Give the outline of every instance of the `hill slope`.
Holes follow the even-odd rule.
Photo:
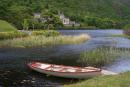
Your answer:
[[[121,22],[119,24],[119,25],[123,25],[120,27],[124,26],[130,19],[130,0],[12,0],[1,0],[0,3],[0,18],[3,19],[7,20],[10,22],[14,23],[16,26],[21,27],[21,23],[23,20],[24,18],[28,18],[32,16],[34,12],[39,12],[43,11],[44,13],[44,9],[49,9],[55,12],[57,11],[61,11],[62,12],[68,16],[73,20],[80,21],[78,22],[82,22],[86,21],[85,18],[86,16],[93,17],[103,18],[107,18]],[[20,20],[21,22],[19,22]],[[13,20],[14,19],[16,20]]]
[[[7,22],[2,20],[0,20],[0,32],[7,32],[12,31],[16,31],[17,29]]]
[[[63,0],[65,1],[61,0],[45,0],[43,1],[48,1],[48,5],[52,8],[60,9],[62,11],[68,14],[69,15],[77,15],[81,16],[86,15],[92,15],[100,17],[104,17],[117,18],[130,18],[130,8],[129,10],[130,6],[130,0]]]

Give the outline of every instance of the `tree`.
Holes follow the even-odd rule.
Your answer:
[[[8,20],[12,23],[15,24],[16,27],[20,29],[22,28],[22,23],[24,20],[25,19],[30,19],[31,17],[31,13],[29,12],[31,12],[28,7],[24,6],[16,5],[14,5],[10,7],[9,10],[10,13],[8,14],[10,15]]]
[[[130,24],[129,22],[126,26],[125,24],[124,30],[124,34],[129,35],[130,37]]]
[[[29,22],[30,28],[34,30],[35,29],[39,28],[39,21],[33,18],[29,20]]]
[[[23,30],[28,30],[29,28],[29,20],[28,19],[24,19],[22,26],[23,24]]]
[[[126,30],[130,29],[130,23],[126,24],[128,25],[125,25],[124,29]]]
[[[42,13],[42,17],[44,18],[44,24],[47,29],[51,29],[56,28],[60,26],[63,26],[62,22],[58,16],[47,9]]]

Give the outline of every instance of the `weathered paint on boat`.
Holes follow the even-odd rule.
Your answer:
[[[31,62],[33,63],[29,63],[28,66],[32,69],[41,73],[54,76],[68,78],[77,78],[82,79],[91,77],[101,75],[101,69],[92,67],[75,67],[67,66],[59,65],[49,64],[37,62]]]

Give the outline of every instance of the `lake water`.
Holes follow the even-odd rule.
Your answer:
[[[85,66],[80,62],[79,61],[78,62],[80,53],[86,51],[100,47],[105,46],[110,46],[118,48],[130,48],[130,39],[119,37],[112,37],[110,36],[115,35],[122,34],[122,30],[60,30],[61,34],[66,35],[71,35],[88,34],[91,36],[91,40],[87,41],[87,42],[75,45],[59,45],[50,47],[42,48],[30,48],[26,49],[22,48],[0,48],[0,87],[56,87],[63,84],[72,83],[76,81],[76,80],[71,79],[67,79],[49,76],[49,77],[43,74],[41,74],[31,70],[27,67],[27,63],[31,61],[37,61],[49,63],[66,65],[75,66]],[[119,59],[115,62],[108,65],[103,66],[103,68],[104,68],[111,71],[119,73],[124,72],[130,70],[130,58],[123,58]]]

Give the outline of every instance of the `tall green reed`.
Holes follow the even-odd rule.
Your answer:
[[[126,58],[130,57],[130,49],[125,48],[121,48],[107,47],[99,47],[101,48],[96,48],[96,49],[81,53],[79,61],[83,63],[84,65],[88,65],[89,67],[89,65],[96,66],[101,66],[112,63],[113,62],[117,59],[120,58]]]

